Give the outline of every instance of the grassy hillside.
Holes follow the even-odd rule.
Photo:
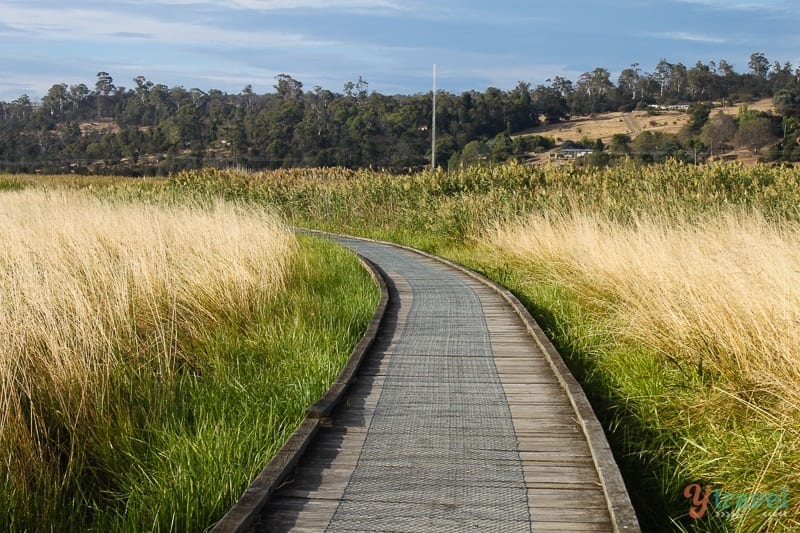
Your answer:
[[[671,111],[667,110],[654,113],[643,111],[601,113],[594,116],[577,116],[560,123],[540,126],[522,135],[538,135],[552,137],[559,144],[566,141],[578,142],[585,138],[592,140],[600,139],[607,147],[615,134],[627,135],[632,138],[644,131],[668,133],[676,135],[690,123],[690,115],[683,111]],[[717,157],[725,157],[751,163],[757,161],[751,151],[738,149],[717,154]],[[748,103],[749,110],[776,113],[772,99],[764,99]],[[716,107],[711,114],[715,114],[719,111],[736,119],[740,106],[727,103],[723,106]],[[534,157],[539,160],[549,159],[549,154],[545,153]]]

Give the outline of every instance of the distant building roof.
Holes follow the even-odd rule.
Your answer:
[[[562,157],[567,157],[572,158],[583,157],[590,154],[594,153],[595,149],[591,148],[573,147],[563,147],[558,151]]]
[[[690,104],[676,104],[670,105],[650,104],[648,107],[659,110],[669,110],[684,111],[689,109]]]

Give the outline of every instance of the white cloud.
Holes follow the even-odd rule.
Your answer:
[[[56,82],[49,74],[26,74],[24,80],[20,80],[18,76],[0,76],[0,101],[10,102],[15,100],[25,93],[29,97],[34,101],[38,101]],[[69,84],[84,83],[87,81],[76,78],[72,79],[58,80],[58,82],[65,82]]]
[[[736,2],[728,0],[674,0],[681,3],[694,4],[738,10],[744,10],[755,9],[760,7],[764,7],[763,5],[755,2]],[[771,6],[771,3],[767,2],[767,7]]]
[[[264,10],[274,10],[279,9],[286,10],[311,9],[346,10],[350,9],[365,10],[385,9],[402,10],[403,8],[395,2],[388,0],[278,0],[233,0],[232,4],[242,8]]]
[[[235,44],[241,46],[294,47],[301,46],[330,46],[336,43],[313,39],[301,34],[270,31],[250,31],[228,30],[198,23],[161,21],[155,18],[104,10],[23,7],[3,7],[0,11],[4,24],[14,30],[24,32],[28,38],[44,38],[58,40],[82,40],[104,42],[111,40],[144,40],[176,44]]]
[[[263,11],[286,10],[306,10],[311,9],[320,10],[365,12],[384,11],[405,11],[410,9],[407,2],[405,6],[393,0],[143,0],[128,3],[166,5],[211,5],[223,8],[243,9]]]
[[[717,44],[722,44],[726,42],[726,40],[722,38],[707,35],[684,32],[662,32],[654,35],[661,37],[674,40],[679,40],[695,42],[699,42]]]
[[[740,11],[754,11],[769,12],[792,13],[796,14],[800,13],[800,9],[795,1],[777,0],[747,1],[719,0],[673,0],[681,3],[707,6],[720,9]]]

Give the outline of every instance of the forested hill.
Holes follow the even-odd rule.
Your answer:
[[[92,90],[86,85],[55,84],[36,104],[24,95],[10,103],[0,102],[0,168],[7,171],[102,172],[153,174],[189,167],[239,165],[254,169],[299,166],[383,167],[395,170],[414,169],[430,163],[431,94],[385,95],[369,91],[367,81],[350,82],[338,93],[318,87],[308,88],[288,75],[277,75],[273,93],[256,94],[249,85],[238,94],[165,86],[137,76],[131,89],[117,84],[109,73],[99,72]],[[501,158],[533,149],[524,141],[507,136],[536,127],[542,120],[553,123],[575,116],[660,105],[717,101],[744,102],[754,98],[772,97],[780,117],[769,117],[775,139],[800,132],[800,70],[779,62],[771,64],[763,54],[753,53],[747,73],[738,73],[725,61],[695,64],[691,68],[663,60],[649,73],[635,64],[622,71],[615,83],[607,69],[597,68],[574,81],[559,77],[535,87],[524,81],[508,92],[494,88],[457,94],[438,92],[437,117],[437,162],[459,161],[459,154],[469,143],[477,141]],[[710,112],[703,107],[681,143],[701,143],[700,129]]]

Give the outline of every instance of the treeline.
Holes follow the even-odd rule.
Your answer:
[[[7,171],[62,171],[149,174],[194,167],[238,165],[256,169],[301,166],[383,167],[394,170],[415,169],[430,163],[431,94],[385,95],[370,90],[365,79],[347,83],[340,94],[317,86],[305,91],[302,83],[285,74],[277,76],[273,92],[257,95],[249,85],[238,94],[164,86],[136,76],[132,89],[117,85],[107,72],[99,72],[93,90],[84,84],[55,84],[37,104],[25,95],[9,103],[0,102],[0,166]],[[458,94],[438,92],[436,160],[442,164],[463,162],[475,157],[506,158],[549,146],[547,139],[512,140],[509,136],[538,126],[542,120],[553,124],[574,116],[621,110],[645,109],[652,104],[700,103],[713,101],[740,102],[772,96],[781,117],[750,116],[768,121],[772,139],[800,132],[796,119],[800,114],[800,70],[778,62],[771,64],[762,53],[753,53],[746,73],[738,73],[725,61],[695,64],[692,68],[662,60],[652,72],[645,72],[636,64],[622,71],[615,84],[608,70],[601,68],[583,74],[575,82],[559,76],[535,87],[524,81],[508,92],[495,88]],[[693,137],[681,141],[682,149],[697,149],[703,128],[709,120],[708,106],[694,106]],[[636,140],[618,139],[622,151]],[[792,153],[792,143],[774,148]]]

